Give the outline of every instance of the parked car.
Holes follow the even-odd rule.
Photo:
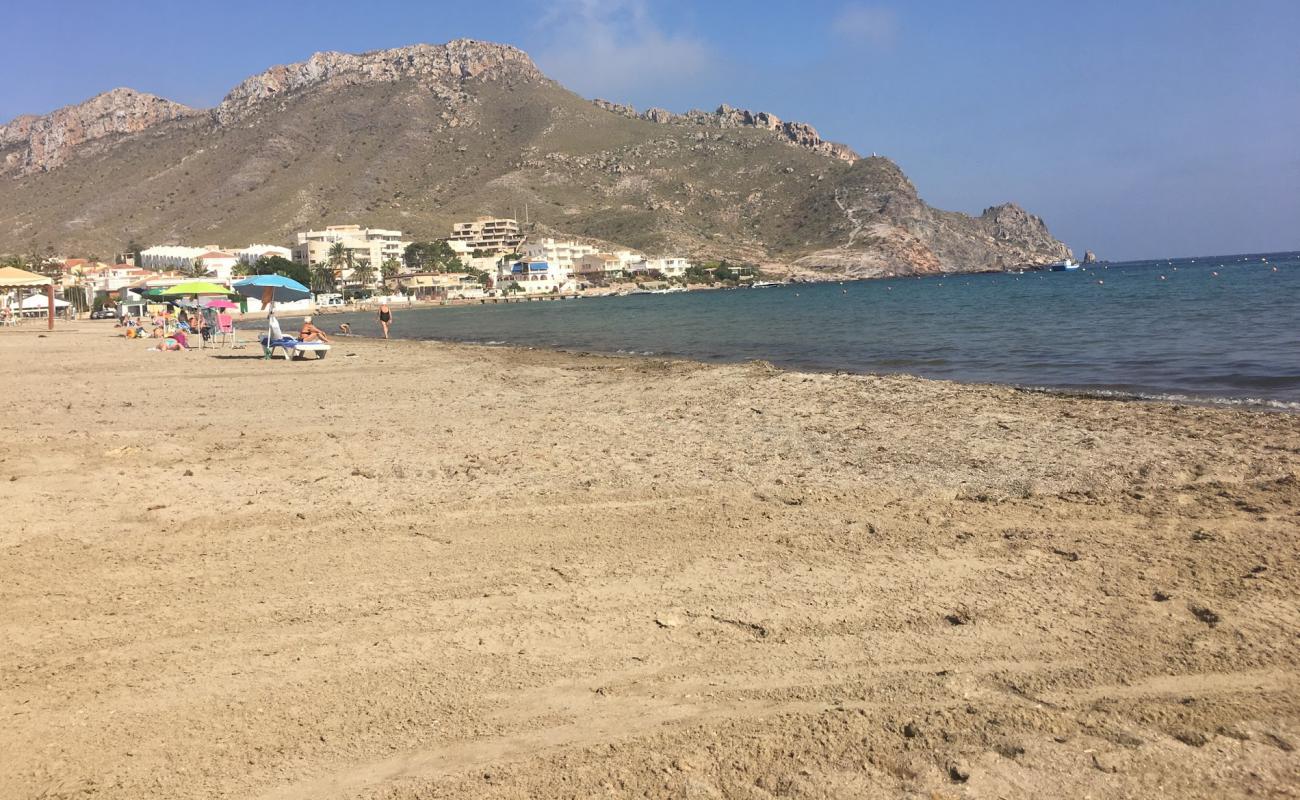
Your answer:
[[[90,312],[90,319],[115,319],[117,316],[115,309],[105,308],[104,308]]]

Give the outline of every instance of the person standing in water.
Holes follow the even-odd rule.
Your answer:
[[[392,320],[392,313],[390,307],[385,303],[379,307],[378,318],[383,331],[383,338],[389,339],[389,327]]]

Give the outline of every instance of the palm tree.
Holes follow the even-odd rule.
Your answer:
[[[334,276],[336,280],[341,278],[343,265],[350,261],[350,253],[346,248],[342,242],[335,242],[328,250],[329,265],[334,269]]]
[[[400,265],[396,259],[390,258],[383,262],[381,269],[381,274],[384,285],[387,288],[388,283],[399,275],[401,271]]]
[[[353,282],[359,284],[360,288],[367,288],[373,283],[375,273],[374,269],[369,262],[361,262],[351,269],[351,277]]]
[[[333,292],[336,286],[334,270],[326,264],[318,261],[312,268],[311,273],[311,288],[317,293]]]

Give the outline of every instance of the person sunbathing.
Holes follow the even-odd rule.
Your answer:
[[[177,330],[173,335],[162,340],[158,344],[154,349],[160,351],[183,351],[189,349],[187,337],[183,330]]]
[[[298,337],[301,342],[319,342],[330,343],[330,340],[322,330],[315,326],[312,322],[312,317],[304,317],[302,326]]]

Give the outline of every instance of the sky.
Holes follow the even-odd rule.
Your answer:
[[[1087,248],[1110,260],[1300,249],[1300,0],[1130,0],[1124,3],[1083,0],[968,0],[752,2],[663,0],[504,0],[475,3],[316,0],[300,3],[47,0],[41,3],[0,0],[0,15],[8,27],[0,68],[0,119],[52,110],[122,85],[195,106],[210,107],[243,78],[276,64],[302,60],[317,50],[363,51],[466,37],[514,44],[527,51],[547,74],[581,95],[679,111],[728,104],[813,124],[824,138],[896,160],[931,205],[971,213],[1011,200],[1044,218],[1052,232],[1081,254]]]

